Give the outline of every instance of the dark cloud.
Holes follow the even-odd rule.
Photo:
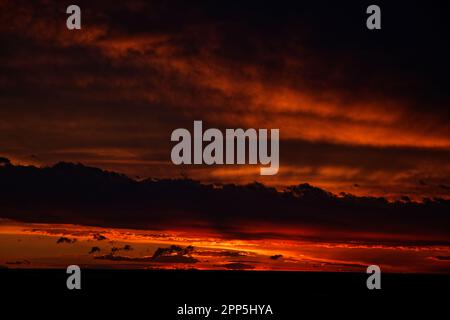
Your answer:
[[[63,243],[72,244],[76,242],[78,240],[76,239],[72,239],[65,237],[60,237],[57,241],[56,243],[59,244]]]
[[[190,246],[183,248],[177,245],[173,245],[166,248],[158,248],[154,253],[152,257],[152,261],[156,262],[167,263],[195,263],[199,261],[189,255],[194,251],[194,247]]]
[[[107,240],[107,237],[103,236],[105,235],[98,234],[94,234],[93,237],[94,239],[99,241],[106,240]]]
[[[29,166],[0,166],[0,210],[3,218],[29,222],[68,223],[108,227],[147,228],[182,227],[186,226],[202,228],[205,224],[227,237],[249,239],[286,237],[301,238],[302,229],[317,231],[311,238],[347,241],[358,239],[362,241],[381,241],[396,243],[398,235],[407,234],[412,243],[449,243],[450,226],[448,214],[450,207],[450,201],[442,199],[426,199],[422,202],[404,201],[391,202],[381,197],[360,197],[349,194],[336,195],[308,184],[301,184],[289,187],[282,191],[257,183],[245,185],[226,184],[219,187],[185,179],[152,179],[137,181],[123,175],[77,164],[60,163],[52,167],[40,168]],[[185,254],[191,249],[174,246],[162,249],[154,254],[177,253]],[[285,234],[276,228],[282,226],[300,230],[297,236],[291,233]],[[257,229],[259,225],[272,225],[271,231]],[[61,237],[57,243],[73,243],[71,239]],[[384,234],[383,238],[371,238],[372,233]],[[111,253],[128,249],[113,247]],[[252,226],[252,231],[246,228]]]
[[[276,255],[270,256],[270,259],[274,260],[278,260],[282,258],[283,256],[284,255],[278,254]]]
[[[184,248],[179,246],[173,245],[166,248],[158,248],[155,252],[152,257],[138,257],[118,256],[114,254],[120,250],[131,250],[131,246],[127,249],[123,249],[113,248],[111,249],[119,249],[117,250],[111,250],[110,254],[95,257],[95,259],[118,261],[144,262],[165,263],[197,263],[198,260],[190,256],[194,249],[191,245]]]
[[[134,249],[129,245],[128,244],[121,247],[112,247],[111,250],[111,255],[113,255],[118,252],[121,251],[130,251]]]
[[[93,259],[103,260],[116,261],[140,262],[144,262],[165,263],[185,263],[190,264],[199,262],[195,258],[184,256],[162,256],[155,259],[151,257],[137,257],[119,256],[111,254],[101,256],[97,256]]]
[[[0,165],[3,166],[11,165],[11,161],[7,158],[3,157],[0,157]]]
[[[190,246],[188,246],[184,248],[181,247],[176,245],[172,245],[172,246],[165,248],[158,248],[153,255],[152,259],[157,259],[161,257],[172,256],[183,256],[191,254],[194,250],[194,247]]]
[[[443,261],[450,261],[450,256],[438,256],[434,257],[436,260]]]
[[[95,246],[91,248],[89,252],[89,254],[94,254],[92,253],[100,252],[101,250],[99,247]]]

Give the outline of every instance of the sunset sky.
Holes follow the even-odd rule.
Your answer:
[[[368,4],[313,2],[277,5],[258,1],[201,1],[190,4],[183,1],[76,1],[82,11],[82,30],[70,31],[66,27],[68,1],[0,1],[0,155],[13,163],[0,166],[2,198],[0,209],[0,266],[57,267],[72,261],[91,266],[155,268],[330,270],[354,271],[377,262],[391,271],[450,272],[450,261],[450,100],[449,25],[446,13],[430,6],[385,4],[381,30],[367,31],[365,9]],[[192,130],[193,120],[202,120],[205,128],[280,128],[280,170],[276,176],[260,176],[258,166],[175,166],[170,160],[170,133],[179,127]],[[83,167],[54,166],[61,161],[122,173],[131,179],[126,180]],[[103,198],[93,199],[83,190],[85,185],[99,186]],[[146,202],[148,192],[158,190],[167,203]],[[262,184],[251,187],[215,192],[224,185],[245,185],[256,181]],[[203,187],[179,185],[173,180],[185,178],[201,181]],[[173,245],[178,248],[164,253],[164,260],[154,256],[156,249]],[[210,197],[207,205],[188,203],[203,196]],[[112,194],[124,201],[115,207],[109,201]],[[243,202],[241,207],[229,203],[230,199]],[[149,186],[145,180],[166,181]],[[95,234],[102,234],[108,239],[96,241]],[[76,180],[75,187],[59,183]],[[176,251],[193,245],[192,252]],[[274,201],[264,207],[259,199]],[[80,195],[71,199],[65,191]],[[133,250],[119,250],[128,244]],[[100,249],[89,255],[92,246]],[[185,199],[176,190],[186,192]]]

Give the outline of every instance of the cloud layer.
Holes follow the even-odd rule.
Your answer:
[[[245,185],[227,184],[222,186],[201,183],[186,179],[151,179],[138,181],[120,174],[78,164],[60,163],[54,166],[42,168],[9,165],[0,166],[0,217],[27,222],[61,223],[141,229],[169,228],[173,229],[213,231],[221,234],[222,238],[253,239],[298,239],[350,242],[356,240],[363,243],[419,245],[448,245],[450,241],[449,200],[439,199],[425,199],[421,202],[413,202],[406,198],[401,201],[391,202],[383,198],[354,196],[350,194],[335,195],[322,189],[306,184],[291,186],[282,191],[256,183]],[[61,242],[72,241],[65,236]],[[132,248],[125,247],[116,249],[128,250]]]
[[[437,10],[435,5],[411,2],[380,2],[383,12],[383,28],[378,32],[369,32],[365,27],[365,9],[369,3],[341,3],[322,1],[311,3],[285,3],[276,6],[254,1],[236,4],[228,1],[203,1],[188,5],[182,1],[130,1],[112,4],[107,1],[78,1],[82,11],[82,30],[70,31],[65,28],[66,4],[59,1],[20,1],[2,0],[0,4],[0,39],[3,44],[0,54],[0,147],[3,154],[23,164],[51,165],[59,161],[78,161],[135,176],[172,178],[182,173],[206,182],[250,182],[259,178],[256,168],[196,167],[179,168],[170,163],[170,132],[179,127],[191,128],[193,120],[203,120],[208,127],[279,128],[281,133],[281,174],[262,182],[282,187],[302,180],[336,192],[344,191],[364,195],[379,195],[397,198],[405,194],[416,199],[426,196],[448,197],[450,181],[449,71],[448,21],[444,10]]]

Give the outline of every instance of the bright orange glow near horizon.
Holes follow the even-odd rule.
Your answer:
[[[318,241],[271,239],[248,240],[225,238],[216,233],[203,230],[194,231],[113,229],[73,225],[19,223],[8,220],[0,225],[0,265],[10,268],[64,268],[73,261],[86,268],[153,269],[243,270],[304,271],[344,271],[363,272],[368,265],[378,263],[385,272],[446,273],[450,265],[450,261],[439,258],[450,255],[450,246],[429,246],[382,245],[359,243],[334,243]],[[193,246],[192,251],[182,252],[176,250],[168,251],[159,257],[155,257],[158,248],[170,248],[174,246],[181,249]]]

